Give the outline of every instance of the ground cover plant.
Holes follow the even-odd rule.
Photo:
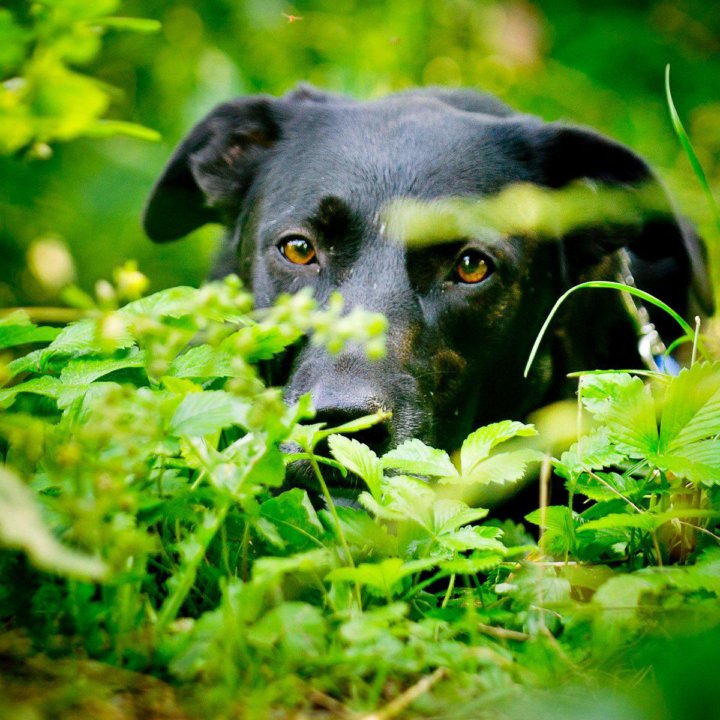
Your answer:
[[[313,423],[310,398],[286,408],[278,389],[266,386],[259,366],[305,335],[336,352],[347,342],[362,342],[371,356],[382,354],[383,318],[356,311],[344,315],[340,298],[320,310],[308,294],[284,297],[272,309],[253,311],[251,298],[234,277],[196,289],[178,287],[139,299],[147,280],[130,264],[98,288],[98,298],[79,296],[88,316],[61,329],[35,326],[22,311],[1,319],[0,345],[34,349],[5,364],[0,423],[4,457],[0,501],[2,651],[16,662],[33,654],[92,659],[165,679],[180,689],[180,712],[254,717],[276,712],[376,713],[383,718],[411,710],[416,715],[518,714],[529,700],[543,708],[543,687],[616,685],[621,698],[600,695],[600,704],[614,701],[628,717],[643,717],[622,694],[627,673],[642,678],[649,640],[717,631],[720,620],[720,441],[720,363],[701,357],[677,376],[590,372],[578,378],[579,441],[554,458],[530,425],[510,420],[478,429],[468,437],[456,458],[413,439],[379,458],[351,435],[382,418],[372,416],[335,429]],[[526,519],[541,529],[539,547],[522,526],[487,518],[488,511],[471,505],[476,487],[517,481],[530,465],[563,478],[571,496],[567,505],[543,505]],[[358,476],[360,507],[336,507],[321,475],[327,463]],[[311,464],[318,482],[313,492],[283,486],[284,465],[300,458]],[[59,712],[78,712],[87,696],[52,698]],[[13,696],[9,682],[5,704],[20,718],[29,701]],[[329,456],[315,455],[315,447],[326,438]]]

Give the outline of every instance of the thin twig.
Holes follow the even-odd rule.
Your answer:
[[[353,718],[357,716],[341,702],[327,694],[315,689],[309,689],[309,698],[312,703],[317,706],[323,708],[340,717],[349,718]]]
[[[32,322],[37,323],[65,324],[88,317],[92,311],[72,308],[50,307],[16,307],[0,309],[0,318],[18,312],[24,312]]]
[[[438,668],[431,674],[422,678],[416,683],[377,712],[364,716],[362,720],[389,720],[397,716],[401,713],[418,698],[430,690],[440,680],[446,675],[447,671],[443,668]]]
[[[531,637],[529,634],[504,628],[489,625],[482,623],[478,623],[476,627],[481,633],[498,639],[522,642],[528,641]]]
[[[539,534],[539,544],[541,543],[546,526],[547,509],[549,502],[549,492],[551,472],[552,467],[551,462],[551,456],[547,453],[543,459],[541,467],[539,486],[540,525]]]

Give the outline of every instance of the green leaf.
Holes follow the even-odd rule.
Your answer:
[[[0,390],[0,406],[6,408],[11,406],[19,393],[31,393],[57,399],[63,388],[61,381],[57,378],[52,376],[46,375],[34,378],[6,389]]]
[[[406,474],[437,477],[448,476],[457,476],[458,472],[446,452],[425,445],[422,441],[415,439],[406,441],[396,448],[385,454],[382,458],[382,466],[399,470]]]
[[[441,478],[439,483],[451,483],[464,485],[475,484],[487,484],[491,483],[506,484],[515,482],[521,479],[525,474],[528,464],[542,461],[544,457],[543,453],[530,449],[522,449],[503,453],[498,453],[482,461],[475,463],[473,471],[467,474],[463,473],[459,478]]]
[[[572,512],[567,506],[548,506],[529,513],[525,518],[528,522],[542,527],[545,531],[541,545],[547,552],[558,556],[567,553],[573,544],[573,538],[576,521]]]
[[[567,451],[563,453],[556,467],[561,474],[569,479],[583,472],[616,466],[623,462],[626,458],[625,454],[618,451],[611,442],[608,428],[603,427],[591,433],[584,436]]]
[[[169,429],[172,434],[180,436],[203,436],[233,425],[245,426],[250,408],[249,404],[224,391],[205,391],[205,392],[187,394],[176,410],[170,422]]]
[[[627,574],[614,576],[598,588],[593,597],[593,604],[601,606],[604,610],[612,610],[617,613],[617,617],[633,617],[644,593],[654,592],[654,586],[652,582],[637,574]]]
[[[69,548],[59,542],[50,532],[44,523],[32,492],[13,474],[0,466],[0,541],[4,546],[19,549],[25,552],[32,564],[42,570],[67,577],[100,581],[106,578],[109,569],[101,559]]]
[[[574,484],[574,491],[596,501],[607,501],[616,499],[620,497],[633,497],[642,492],[643,486],[639,481],[631,477],[626,477],[617,473],[607,473],[598,471],[592,475],[582,474]]]
[[[650,387],[637,377],[633,377],[628,383],[618,386],[604,417],[604,421],[608,429],[610,438],[618,450],[634,458],[643,458],[657,450],[659,437],[656,416],[655,404]]]
[[[179,318],[195,313],[198,302],[198,296],[201,290],[186,286],[176,286],[153,294],[127,304],[119,312],[124,316],[143,316]]]
[[[190,348],[175,358],[166,373],[169,376],[180,378],[200,378],[231,377],[236,375],[233,369],[233,356],[210,345],[199,345]]]
[[[412,477],[403,475],[384,478],[382,485],[382,496],[379,501],[364,492],[358,498],[362,505],[376,516],[390,520],[412,520],[426,528],[431,527],[432,507],[436,499],[436,493],[427,483]]]
[[[25,312],[15,312],[6,317],[0,318],[0,349],[8,348],[23,345],[44,342],[49,342],[55,339],[62,330],[58,328],[48,327],[39,327],[31,323]]]
[[[454,551],[479,550],[490,551],[497,555],[503,556],[507,553],[507,549],[500,541],[495,538],[498,533],[498,528],[471,527],[469,526],[448,532],[444,533],[438,536],[438,542],[443,546]]]
[[[334,564],[334,557],[331,549],[323,547],[305,552],[297,553],[287,557],[273,557],[269,556],[258,558],[253,565],[253,582],[260,584],[271,584],[286,575],[311,573],[323,577]]]
[[[438,534],[451,532],[462,526],[475,522],[486,517],[489,510],[482,508],[472,508],[462,501],[445,498],[439,498],[432,504],[433,517],[432,530]],[[493,528],[495,532],[494,537],[501,534],[500,528]]]
[[[611,513],[595,520],[590,520],[580,525],[576,530],[580,533],[587,531],[591,531],[622,528],[635,528],[649,531],[653,530],[666,521],[662,516],[652,513]]]
[[[481,573],[485,573],[497,567],[503,562],[505,553],[481,552],[474,552],[470,557],[458,557],[451,560],[447,560],[442,562],[441,568],[444,574],[453,574],[473,576]]]
[[[720,362],[713,363],[697,363],[691,368],[682,370],[678,376],[672,379],[668,388],[661,419],[660,446],[661,452],[681,451],[688,445],[720,434]]]
[[[428,559],[404,562],[399,558],[389,558],[378,563],[363,563],[355,567],[336,568],[326,578],[332,582],[343,581],[356,583],[364,587],[374,596],[386,598],[392,598],[400,589],[400,584],[403,579],[419,571],[433,567],[437,562],[433,559]]]
[[[686,478],[695,484],[714,485],[720,484],[720,440],[712,439],[692,443],[673,452],[663,454],[654,459],[658,467],[673,473],[679,477]]]
[[[461,466],[463,476],[469,476],[473,471],[476,465],[486,459],[493,447],[510,439],[519,436],[533,436],[538,433],[533,426],[514,421],[506,420],[480,428],[467,437],[461,448]]]
[[[64,328],[49,346],[10,363],[9,368],[15,374],[30,370],[40,370],[45,362],[56,357],[94,355],[98,353],[97,323],[93,320],[85,319],[70,324]],[[134,343],[134,339],[125,327],[113,340],[112,344],[115,349],[123,349],[131,347]]]
[[[109,373],[124,369],[144,367],[144,353],[136,348],[133,348],[122,357],[116,358],[85,358],[69,361],[59,376],[62,383],[69,385],[86,385]]]
[[[333,456],[349,470],[363,479],[368,487],[373,497],[378,501],[381,495],[382,465],[376,454],[365,445],[355,440],[340,435],[332,434],[328,439],[330,450]]]
[[[260,506],[260,516],[273,524],[284,544],[295,552],[308,550],[321,545],[320,539],[324,533],[324,529],[309,499],[306,491],[295,488],[268,500]]]
[[[319,655],[323,650],[327,642],[327,623],[319,608],[304,602],[284,602],[266,613],[254,626],[247,631],[247,640],[251,646],[270,649],[278,645],[282,649],[285,662],[289,656],[306,659]]]

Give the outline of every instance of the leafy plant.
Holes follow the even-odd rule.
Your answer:
[[[279,390],[264,384],[262,364],[285,351],[305,333],[335,352],[348,342],[362,342],[372,356],[382,353],[383,319],[357,310],[347,315],[339,298],[320,309],[308,293],[281,298],[273,308],[253,311],[251,298],[234,277],[199,289],[174,288],[141,299],[146,280],[131,263],[98,288],[98,298],[70,292],[86,317],[61,329],[38,327],[21,311],[0,320],[0,345],[14,351],[3,367],[0,425],[6,469],[0,474],[0,612],[5,626],[30,638],[35,648],[71,655],[81,653],[119,666],[164,675],[190,687],[206,713],[264,715],[272,708],[378,709],[395,714],[410,706],[427,715],[491,690],[501,703],[538,684],[559,683],[570,667],[579,682],[591,685],[601,677],[581,669],[619,656],[634,642],[672,624],[680,630],[717,627],[720,590],[718,524],[720,363],[698,363],[675,378],[658,375],[647,385],[629,373],[585,374],[580,379],[579,401],[585,414],[577,443],[550,463],[569,487],[569,504],[542,507],[527,518],[542,529],[539,548],[520,525],[487,519],[489,510],[472,506],[477,486],[513,483],[546,456],[534,427],[513,420],[496,423],[471,433],[455,458],[414,439],[380,456],[348,435],[384,418],[379,414],[333,429],[313,422],[309,397],[287,408]],[[323,473],[329,465],[359,482],[356,506],[338,506]],[[285,485],[285,467],[292,462],[308,463],[321,494]],[[330,455],[317,455],[326,440]]]
[[[90,4],[69,0],[36,0],[31,3],[16,3],[14,10],[0,7],[0,154],[10,154],[27,148],[34,157],[48,157],[51,152],[50,143],[85,136],[105,137],[116,134],[124,134],[151,140],[160,138],[156,132],[140,125],[118,120],[101,119],[110,106],[113,90],[101,81],[79,72],[75,68],[89,64],[99,52],[103,34],[111,28],[139,32],[155,32],[160,26],[156,21],[112,16],[119,4],[118,0],[99,0]]]

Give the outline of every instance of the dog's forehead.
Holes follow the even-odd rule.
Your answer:
[[[284,129],[283,136],[264,171],[263,195],[272,197],[274,205],[305,206],[327,195],[343,198],[360,212],[372,214],[394,197],[429,198],[490,194],[510,183],[532,180],[532,168],[527,162],[527,144],[522,134],[497,117],[458,110],[431,98],[391,98],[383,101],[336,105],[310,105],[297,108]]]

